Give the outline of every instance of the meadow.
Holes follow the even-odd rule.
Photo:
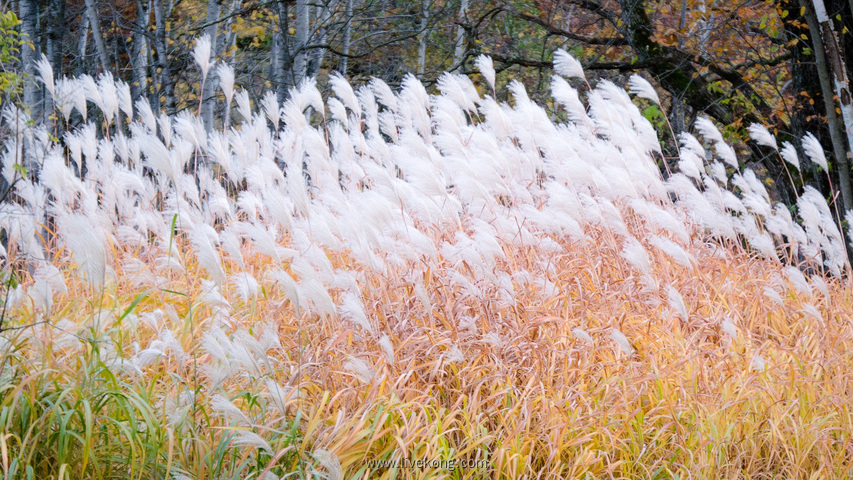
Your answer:
[[[169,117],[130,97],[129,87],[109,76],[54,79],[43,60],[40,78],[54,99],[58,122],[38,125],[10,104],[3,108],[2,174],[11,188],[0,206],[4,289],[0,346],[0,470],[4,479],[567,478],[847,478],[853,469],[853,401],[850,267],[837,209],[810,186],[800,190],[796,209],[772,201],[760,177],[744,166],[710,120],[698,120],[696,136],[682,133],[676,171],[661,175],[659,137],[634,102],[660,102],[650,84],[634,76],[626,89],[604,80],[588,91],[580,65],[566,52],[558,52],[550,112],[529,99],[521,83],[510,83],[511,103],[498,102],[491,59],[479,57],[480,90],[464,75],[444,74],[432,96],[413,75],[397,91],[378,80],[354,89],[343,77],[330,77],[332,95],[325,99],[313,81],[303,82],[282,106],[272,92],[253,104],[227,64],[212,65],[203,39],[194,52],[203,81],[216,81],[227,106],[218,125],[206,129],[196,111]],[[801,161],[827,166],[823,150],[806,138],[806,160],[757,124],[750,131],[761,143],[778,150],[794,178]]]

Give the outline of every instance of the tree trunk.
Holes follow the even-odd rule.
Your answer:
[[[86,58],[88,47],[88,42],[89,20],[88,16],[83,14],[80,29],[80,35],[78,41],[78,57],[76,63],[76,74],[81,75],[87,72],[86,63]]]
[[[350,54],[351,42],[351,35],[353,11],[353,0],[346,0],[345,13],[345,21],[342,45],[342,52],[344,55],[340,60],[338,69],[341,74],[346,75],[348,68],[348,55]]]
[[[37,6],[35,0],[20,0],[19,5],[19,18],[21,22],[21,30],[22,36],[25,41],[32,42],[33,48],[28,45],[24,45],[21,49],[21,63],[24,74],[23,99],[25,108],[29,110],[32,118],[36,118],[38,113],[37,109],[39,101],[38,94],[39,90],[36,78],[36,71],[35,64],[38,60],[35,48],[37,31]]]
[[[640,62],[648,63],[648,71],[655,76],[664,88],[673,95],[681,96],[687,104],[697,112],[704,112],[716,118],[720,123],[729,124],[736,120],[731,111],[720,103],[724,96],[710,91],[708,82],[696,68],[694,61],[708,66],[715,74],[728,81],[748,99],[753,103],[757,110],[766,116],[771,110],[749,84],[735,71],[723,70],[701,58],[697,58],[676,48],[662,45],[653,40],[654,30],[645,9],[644,0],[618,0],[621,9],[622,33]],[[795,196],[775,152],[754,142],[747,142],[757,160],[765,166],[773,180],[783,202],[787,204],[793,203]],[[760,123],[761,119],[753,113],[746,113],[741,118],[742,124]]]
[[[166,107],[168,115],[174,115],[176,112],[176,101],[174,95],[174,82],[173,84],[168,55],[168,48],[166,26],[166,15],[163,0],[154,0],[155,20],[156,28],[155,35],[158,61],[161,71],[161,88],[165,91]]]
[[[108,53],[100,30],[99,17],[97,7],[95,4],[95,0],[85,0],[86,9],[86,13],[88,17],[90,26],[92,30],[93,38],[103,72],[111,71]]]
[[[283,103],[287,96],[289,83],[288,78],[293,79],[293,60],[290,53],[290,47],[287,40],[287,36],[290,28],[289,15],[289,4],[283,1],[277,2],[279,17],[279,24],[277,37],[279,44],[277,67],[274,73],[274,79],[277,91],[277,95],[278,101]]]
[[[453,69],[459,68],[463,60],[465,51],[465,29],[462,25],[467,24],[469,0],[461,0],[461,3],[459,15],[459,24],[457,27],[455,48],[453,62]]]
[[[297,85],[305,77],[307,69],[308,57],[306,48],[309,36],[310,6],[307,0],[296,0],[296,12],[297,18],[295,51],[296,51],[292,75],[292,84]]]
[[[836,55],[839,63],[841,58],[838,51],[834,31],[827,32],[818,22],[806,4],[805,8],[805,15],[814,43],[814,54],[823,98],[826,110],[826,114],[833,151],[833,156],[837,165],[843,207],[845,211],[853,209],[853,193],[851,187],[848,161],[842,131],[842,124],[838,116],[833,98],[834,94],[830,78],[831,72],[836,72],[839,67],[834,60],[832,66],[827,63],[827,53],[830,58]],[[846,70],[842,70],[844,85],[847,86],[846,75]],[[847,130],[848,140],[853,132],[848,125]],[[839,86],[839,81],[836,77],[835,82],[836,91]],[[817,11],[817,1],[822,4],[822,0],[815,0],[815,7]],[[827,35],[832,38],[827,42]],[[842,115],[845,109],[842,104]],[[839,66],[843,68],[843,62]],[[828,23],[828,19],[824,20]]]
[[[208,72],[207,76],[204,80],[204,85],[202,93],[202,118],[206,131],[210,132],[213,128],[214,118],[215,96],[215,84],[213,72]],[[220,16],[221,4],[221,0],[208,0],[206,19],[208,25],[205,29],[205,33],[210,39],[212,47],[212,57],[215,59],[218,55],[217,46],[219,45],[218,36],[218,21]]]
[[[417,72],[422,78],[425,72],[426,56],[426,50],[429,33],[427,29],[429,0],[422,0],[420,16],[418,41],[419,39],[418,59]]]
[[[312,31],[319,32],[317,39],[311,43],[322,44],[326,43],[328,28],[328,23],[331,16],[331,13],[335,0],[330,0],[323,5],[314,7],[319,10],[316,16],[316,21]],[[311,50],[311,61],[307,72],[308,76],[315,76],[320,70],[326,51],[324,48],[316,48]]]
[[[50,0],[49,5],[49,16],[50,22],[47,46],[47,56],[53,68],[54,77],[59,79],[62,75],[63,43],[66,29],[65,12],[66,3],[65,0]],[[45,111],[49,112],[53,112],[53,99],[49,96],[45,96]]]
[[[147,91],[147,71],[146,66],[148,62],[148,43],[147,34],[149,23],[149,12],[145,7],[142,0],[137,0],[137,14],[135,30],[133,37],[132,52],[132,60],[133,64],[132,75],[132,96],[134,100],[143,97]]]

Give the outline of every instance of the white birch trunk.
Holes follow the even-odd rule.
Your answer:
[[[306,48],[309,35],[310,7],[307,0],[296,0],[296,7],[297,22],[296,31],[296,43],[295,47],[296,51],[293,68],[293,85],[297,85],[304,77],[306,73],[308,56]]]
[[[851,96],[848,76],[837,34],[833,28],[827,14],[823,0],[813,0],[815,14],[819,27],[824,50],[826,58],[823,63],[826,65],[823,70],[831,70],[834,84],[834,93],[838,96],[848,146],[853,146],[853,100]],[[833,142],[833,148],[839,171],[839,177],[843,204],[845,211],[853,209],[853,194],[851,186],[848,157],[848,150],[844,152],[842,142]],[[831,101],[831,92],[824,92],[824,98],[830,100],[827,104],[827,115],[834,114],[834,105]],[[832,124],[829,131],[833,131]],[[838,151],[840,146],[842,151]]]
[[[453,69],[459,68],[463,60],[465,49],[465,30],[460,24],[457,28],[456,42],[454,54]],[[460,23],[464,24],[467,23],[468,17],[468,12],[469,0],[461,0],[459,19]]]

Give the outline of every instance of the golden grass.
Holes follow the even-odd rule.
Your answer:
[[[698,260],[696,269],[681,267],[650,247],[658,290],[647,290],[639,273],[623,259],[611,233],[593,230],[586,246],[554,238],[566,251],[556,255],[505,245],[501,271],[546,273],[558,294],[548,299],[534,286],[516,282],[516,305],[502,306],[496,290],[477,281],[468,265],[411,265],[385,274],[367,273],[362,289],[367,314],[377,328],[375,336],[343,319],[296,312],[280,288],[265,280],[257,299],[242,304],[232,284],[224,287],[235,323],[228,333],[244,329],[257,336],[260,323],[275,324],[281,343],[255,373],[242,372],[214,389],[202,368],[212,362],[200,339],[213,322],[210,307],[200,300],[202,271],[187,254],[185,272],[157,273],[167,280],[141,297],[132,274],[120,272],[102,295],[83,282],[68,278],[69,296],[57,299],[49,320],[68,319],[76,325],[77,345],[56,343],[66,332],[43,326],[7,333],[0,397],[0,467],[6,478],[251,478],[308,477],[321,473],[335,476],[333,462],[322,462],[322,449],[335,454],[345,478],[844,478],[853,475],[852,291],[844,282],[829,280],[830,298],[817,293],[810,299],[779,281],[781,266],[740,250],[724,250],[695,236],[690,251]],[[156,335],[140,316],[158,309],[188,355],[183,361],[164,355],[138,375],[123,373],[110,358],[110,350],[127,359]],[[371,460],[485,460],[482,468],[385,468]],[[263,386],[265,379],[299,388],[283,414],[272,408]],[[253,421],[250,427],[216,413],[210,403],[217,392],[228,397]],[[478,298],[447,281],[451,267],[463,273],[484,292]],[[246,252],[247,270],[260,281],[271,266],[268,258]],[[682,294],[690,316],[683,320],[667,305],[667,284]],[[250,430],[267,440],[272,451],[237,445],[236,435]],[[345,364],[353,357],[364,360],[377,374],[365,383]],[[38,318],[30,305],[13,312],[11,324],[23,325]],[[628,356],[610,337],[614,327],[628,338],[635,352]],[[150,252],[115,252],[118,266],[128,256],[148,262]],[[332,264],[352,271],[359,268],[346,255],[335,255]],[[780,306],[762,293],[775,284],[785,303]],[[378,341],[386,333],[394,347],[390,363]],[[738,328],[733,340],[720,327],[727,318]],[[428,305],[411,282],[413,274],[423,281]],[[571,331],[581,327],[594,341],[590,345]],[[819,309],[821,320],[802,310],[808,303]],[[117,322],[135,299],[141,298],[131,314]],[[195,400],[177,401],[181,393],[195,394]]]

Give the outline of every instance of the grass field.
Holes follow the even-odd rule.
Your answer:
[[[312,84],[306,84],[276,115],[272,97],[258,114],[239,101],[243,123],[230,131],[206,133],[193,115],[158,119],[139,106],[128,137],[119,134],[107,115],[65,135],[62,149],[34,126],[7,139],[3,173],[16,190],[1,212],[7,240],[0,373],[0,471],[8,479],[556,478],[846,478],[853,475],[853,417],[851,391],[853,292],[840,270],[848,268],[830,208],[823,198],[803,190],[796,221],[772,203],[755,175],[709,161],[695,137],[683,139],[681,173],[665,181],[657,174],[655,143],[624,91],[602,82],[579,112],[563,79],[554,84],[568,122],[553,122],[514,85],[514,106],[471,94],[464,78],[445,77],[441,95],[431,97],[411,78],[398,94],[376,83],[355,93],[340,79],[332,83],[337,98],[324,106]],[[325,117],[302,115],[310,104]],[[73,174],[86,159],[88,175]]]

